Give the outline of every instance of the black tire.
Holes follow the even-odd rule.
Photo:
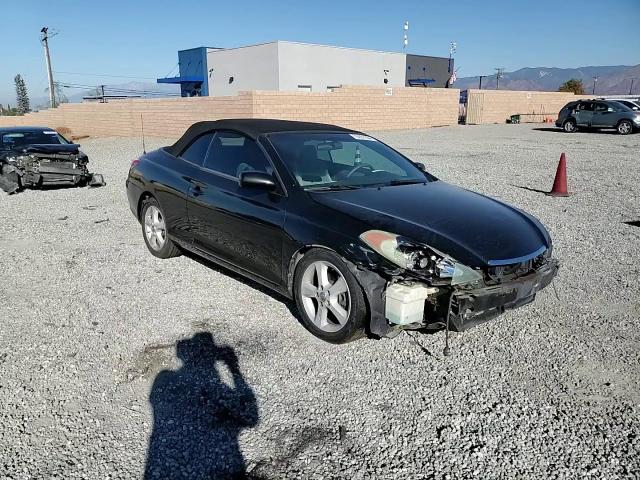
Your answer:
[[[158,210],[163,220],[165,218],[164,213],[160,205],[154,197],[147,197],[143,202],[141,208],[140,220],[143,238],[147,247],[151,254],[159,258],[164,259],[180,256],[181,252],[168,236],[165,229],[165,234],[164,242],[160,248],[157,248],[151,245],[147,236],[145,229],[145,216],[149,208],[154,207]]]
[[[632,133],[633,131],[633,126],[632,121],[624,119],[626,120],[621,120],[616,127],[618,133],[622,135],[627,135]]]
[[[573,133],[577,131],[577,125],[575,119],[571,118],[566,120],[565,121],[562,127],[564,132],[567,133]]]
[[[315,336],[325,341],[336,344],[348,343],[364,336],[369,314],[364,292],[354,275],[341,257],[332,251],[323,249],[311,249],[300,261],[296,267],[293,285],[295,302],[301,319],[305,327]],[[328,262],[338,270],[343,277],[348,287],[350,309],[348,319],[338,331],[328,332],[321,329],[316,326],[305,310],[301,291],[304,272],[309,266],[319,261]]]

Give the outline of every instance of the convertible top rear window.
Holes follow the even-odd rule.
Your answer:
[[[364,134],[320,132],[292,132],[288,133],[275,133],[268,136],[283,161],[300,186],[308,190],[336,188],[349,188],[400,183],[423,183],[432,179],[399,153],[375,139]]]

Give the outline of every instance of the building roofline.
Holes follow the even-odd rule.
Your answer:
[[[214,50],[221,51],[235,50],[274,44],[290,44],[308,46],[321,47],[367,52],[390,54],[411,55],[420,57],[441,58],[446,58],[448,57],[443,57],[424,55],[419,54],[395,51],[389,51],[370,49],[353,47],[349,47],[332,45],[312,43],[283,40],[276,40],[272,41],[236,47],[224,48],[215,48],[209,47]]]

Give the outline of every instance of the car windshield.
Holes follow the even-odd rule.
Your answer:
[[[33,130],[35,131],[4,132],[0,132],[0,149],[9,150],[24,147],[35,144],[68,144],[69,142],[63,137],[55,131],[51,130]]]
[[[270,134],[269,138],[286,166],[296,179],[299,185],[306,190],[323,190],[346,189],[370,186],[395,185],[427,182],[436,179],[418,169],[415,165],[400,154],[384,144],[364,134],[349,133],[294,132]]]

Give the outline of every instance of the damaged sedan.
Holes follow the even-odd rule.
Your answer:
[[[14,193],[23,188],[35,188],[51,186],[101,186],[105,185],[102,175],[90,173],[87,166],[89,158],[79,150],[79,146],[68,141],[60,134],[54,130],[44,127],[13,127],[0,129],[0,187],[9,194]]]
[[[551,283],[560,267],[552,255],[552,242],[544,226],[531,215],[496,200],[443,182],[426,171],[425,167],[370,136],[333,125],[261,119],[243,119],[196,123],[173,145],[145,154],[132,162],[126,185],[131,210],[141,224],[142,236],[151,254],[161,258],[173,257],[185,250],[206,258],[295,300],[302,322],[316,337],[339,344],[365,336],[392,337],[404,330],[435,331],[442,329],[461,331],[533,301],[537,292]]]

